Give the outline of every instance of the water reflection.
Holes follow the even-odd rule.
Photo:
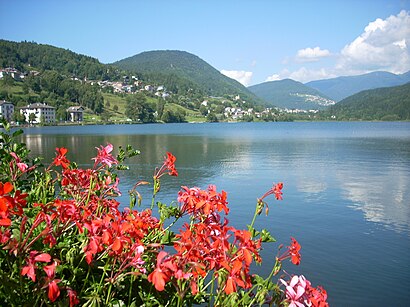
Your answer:
[[[210,183],[222,183],[224,188],[240,194],[244,182],[255,194],[252,199],[262,194],[272,181],[284,181],[292,190],[292,184],[299,193],[306,193],[305,202],[315,201],[327,194],[333,195],[340,188],[345,205],[362,212],[366,220],[384,225],[395,230],[410,233],[410,189],[408,185],[410,181],[410,143],[408,139],[360,138],[342,138],[337,131],[338,139],[324,137],[314,138],[314,133],[302,130],[299,139],[294,132],[291,138],[279,137],[278,130],[273,133],[271,129],[244,130],[233,137],[236,127],[230,130],[226,128],[221,135],[206,135],[201,127],[197,136],[192,130],[188,135],[180,133],[137,134],[112,134],[107,126],[107,134],[101,133],[95,135],[71,134],[33,134],[27,133],[23,135],[22,139],[32,151],[33,156],[39,155],[44,157],[45,164],[53,160],[55,148],[64,146],[69,149],[69,158],[75,161],[81,166],[92,166],[91,158],[96,154],[95,147],[111,143],[116,148],[130,144],[141,151],[141,155],[126,162],[131,169],[121,175],[123,191],[128,191],[137,181],[151,178],[154,168],[162,163],[166,151],[170,151],[177,156],[177,163],[180,176],[163,182],[164,199],[174,200],[181,185],[206,187]],[[145,197],[150,197],[150,190],[146,189]],[[241,195],[246,199],[249,195]],[[127,196],[122,201],[128,201]]]
[[[352,167],[351,171],[344,173],[340,172],[340,183],[343,190],[343,196],[352,201],[351,208],[362,211],[366,220],[377,223],[380,223],[396,231],[410,233],[410,203],[409,172],[398,165],[377,174],[363,167],[359,169]]]

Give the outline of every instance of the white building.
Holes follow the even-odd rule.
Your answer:
[[[69,121],[74,122],[79,122],[83,121],[83,116],[84,108],[81,106],[72,106],[68,108],[67,111],[69,117]]]
[[[29,105],[20,109],[20,113],[25,116],[25,121],[28,123],[38,124],[39,123],[51,123],[55,122],[55,108],[41,103],[35,103],[30,105]],[[34,113],[34,116],[30,115]]]
[[[12,119],[12,116],[14,112],[14,105],[10,102],[3,100],[4,101],[0,101],[0,117],[2,117],[6,119],[9,123]]]

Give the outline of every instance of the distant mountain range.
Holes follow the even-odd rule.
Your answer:
[[[346,76],[329,79],[313,81],[306,83],[305,85],[317,90],[327,96],[336,101],[338,101],[364,90],[379,88],[384,87],[389,87],[401,85],[410,82],[410,71],[406,73],[397,75],[389,72],[380,71],[356,76]]]
[[[31,42],[13,42],[0,39],[0,67],[14,67],[24,71],[35,70],[47,71],[52,70],[66,77],[75,77],[99,80],[122,80],[123,74],[135,74],[148,83],[163,85],[171,92],[178,95],[188,95],[200,99],[206,95],[211,96],[238,96],[252,104],[267,105],[290,109],[328,109],[340,118],[375,119],[389,118],[404,119],[409,119],[408,113],[410,109],[408,102],[410,96],[409,91],[410,72],[398,75],[386,72],[375,72],[363,75],[312,81],[305,84],[289,79],[262,83],[247,88],[238,82],[222,74],[216,69],[195,55],[182,51],[175,51],[169,50],[144,52],[111,64],[102,64],[96,59],[88,56],[77,54],[69,50]]]
[[[360,92],[344,99],[328,109],[326,113],[338,120],[410,120],[410,82],[404,85],[392,87],[379,88]]]
[[[243,99],[261,103],[263,102],[239,82],[228,77],[219,72],[219,71],[197,56],[184,51],[170,50],[160,50],[144,52],[116,62],[113,65],[125,70],[140,74],[144,80],[154,80],[158,83],[163,84],[166,88],[175,93],[181,92],[181,87],[184,91],[191,90],[196,90],[210,96],[238,95]]]
[[[269,105],[282,108],[307,110],[312,109],[323,109],[336,103],[325,95],[316,90],[301,83],[290,79],[285,79],[283,80],[267,82],[248,87],[248,89],[258,96],[266,101]]]

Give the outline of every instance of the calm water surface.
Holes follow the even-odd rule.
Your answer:
[[[51,127],[26,129],[23,139],[34,155],[42,155],[47,162],[53,160],[55,147],[66,146],[69,150],[69,157],[83,167],[92,165],[91,159],[96,153],[95,147],[111,143],[116,147],[131,144],[141,151],[141,155],[129,161],[130,170],[121,175],[123,195],[119,201],[127,207],[127,192],[138,180],[151,178],[153,169],[162,163],[166,150],[177,156],[178,178],[164,178],[159,199],[167,203],[175,199],[181,185],[205,187],[209,184],[216,184],[218,189],[227,191],[231,209],[230,222],[238,227],[243,227],[251,220],[255,202],[274,182],[284,181],[284,201],[278,202],[269,198],[270,212],[268,217],[263,216],[257,221],[258,226],[268,228],[280,243],[288,244],[292,235],[302,244],[302,261],[300,266],[286,265],[287,270],[292,273],[303,274],[316,285],[321,284],[327,289],[331,306],[409,306],[410,300],[410,123],[241,123],[237,124],[189,124]],[[278,244],[272,244],[263,251],[264,262],[268,264],[275,257]],[[149,189],[139,191],[145,196],[145,206],[150,206]],[[270,269],[256,266],[256,272],[263,274]]]

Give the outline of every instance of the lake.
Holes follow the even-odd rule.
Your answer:
[[[124,207],[128,205],[127,191],[139,180],[152,178],[153,169],[161,164],[166,151],[172,152],[177,158],[178,177],[163,177],[162,186],[158,199],[165,202],[175,201],[180,185],[207,187],[210,183],[227,192],[231,211],[229,219],[234,226],[243,228],[251,221],[256,200],[275,183],[284,182],[284,200],[279,202],[272,197],[266,199],[270,208],[269,216],[261,215],[255,226],[267,228],[279,242],[266,246],[262,254],[266,266],[275,258],[279,243],[289,244],[291,235],[302,244],[302,260],[300,266],[284,265],[289,273],[303,274],[315,285],[323,285],[328,292],[330,304],[336,306],[409,306],[410,299],[410,122],[352,122],[311,122],[305,123],[244,123],[140,125],[53,127],[26,128],[23,140],[35,155],[42,155],[47,163],[53,160],[55,148],[64,146],[69,149],[68,159],[78,162],[81,167],[92,166],[91,158],[96,154],[95,147],[112,143],[116,148],[130,144],[141,151],[141,155],[128,161],[131,170],[121,173],[121,188],[123,195],[120,200]],[[141,188],[146,207],[150,205],[149,188]],[[269,269],[264,266],[254,268],[259,273],[263,274]]]

